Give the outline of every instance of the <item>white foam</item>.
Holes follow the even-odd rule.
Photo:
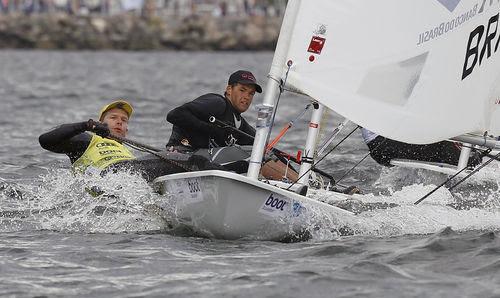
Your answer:
[[[68,170],[57,170],[40,177],[36,184],[20,185],[16,188],[22,190],[23,198],[12,198],[3,205],[12,209],[28,211],[32,215],[23,221],[36,228],[60,231],[91,233],[112,233],[163,230],[169,221],[175,221],[175,210],[162,210],[161,217],[150,209],[151,206],[161,206],[168,209],[168,197],[157,195],[145,180],[129,173],[110,174],[103,178],[99,176],[76,177]],[[500,195],[497,181],[495,189],[488,189],[483,185],[469,184],[457,193],[451,193],[445,188],[441,188],[434,193],[420,204],[415,206],[414,202],[433,189],[436,185],[420,183],[402,187],[398,190],[390,190],[380,194],[353,195],[351,200],[362,205],[375,205],[358,214],[340,219],[318,214],[311,214],[310,229],[315,240],[326,240],[339,238],[339,228],[346,227],[358,235],[391,236],[434,233],[446,227],[450,227],[456,231],[485,230],[493,231],[500,230]],[[331,204],[337,205],[346,198],[326,191],[311,191],[311,198]],[[94,197],[86,190],[96,186],[106,194]],[[466,208],[460,211],[450,205],[462,203]],[[385,186],[387,190],[392,184],[388,179]],[[24,229],[23,225],[19,225],[16,229]]]
[[[31,211],[32,216],[30,220],[35,222],[38,228],[69,232],[100,233],[109,233],[160,230],[165,225],[161,218],[155,216],[148,211],[148,207],[156,203],[161,199],[141,177],[125,172],[109,174],[104,177],[96,176],[75,176],[68,170],[57,170],[41,177],[39,185],[33,187],[26,195],[29,199],[23,201],[24,206],[17,206]],[[98,189],[104,194],[98,195],[92,195],[90,189]]]
[[[352,196],[350,204],[364,207],[372,205],[376,207],[361,212],[354,217],[347,224],[356,234],[378,236],[395,236],[413,234],[425,234],[434,233],[446,227],[450,227],[454,230],[459,231],[481,230],[494,231],[500,230],[500,195],[498,181],[495,177],[489,176],[489,180],[494,181],[494,184],[486,183],[481,179],[469,182],[460,188],[454,189],[453,194],[444,187],[440,188],[418,205],[413,203],[436,188],[435,184],[420,183],[406,186],[402,186],[400,190],[395,191],[390,188],[394,184],[390,178],[394,178],[397,182],[401,181],[401,171],[392,172],[384,171],[385,178],[378,180],[379,186],[385,186],[388,190],[386,195],[369,194]],[[342,199],[328,191],[313,191],[311,197],[320,201],[335,205],[342,205]],[[498,175],[497,166],[488,169],[490,174]],[[408,181],[412,178],[407,175],[403,180]],[[422,173],[416,173],[421,176],[425,178]],[[326,225],[321,228],[330,229]]]

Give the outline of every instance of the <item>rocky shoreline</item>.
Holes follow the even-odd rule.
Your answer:
[[[209,16],[193,16],[185,18],[174,18],[164,19],[157,17],[145,18],[132,14],[128,14],[105,17],[97,16],[74,16],[63,14],[48,14],[44,15],[8,15],[0,16],[0,49],[49,49],[72,50],[199,50],[217,51],[273,50],[277,40],[281,23],[281,18],[268,18],[261,16],[238,18],[234,17],[217,18]]]

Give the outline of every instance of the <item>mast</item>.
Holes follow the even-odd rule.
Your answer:
[[[284,67],[286,64],[286,56],[292,35],[294,24],[300,5],[301,0],[290,0],[287,5],[278,40],[270,71],[268,77],[263,103],[257,107],[258,112],[255,138],[250,159],[247,176],[254,179],[258,179],[267,138],[270,127],[270,119],[274,107],[274,103],[279,91],[279,83],[282,76]]]

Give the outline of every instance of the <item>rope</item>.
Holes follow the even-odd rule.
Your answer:
[[[320,148],[315,155],[320,156],[333,141],[335,138],[340,132],[344,127],[347,123],[351,122],[347,119],[346,119],[336,127],[333,131],[329,138],[322,144]]]
[[[272,141],[267,145],[266,150],[267,151],[271,150],[286,133],[290,127],[291,128],[294,124],[294,122],[301,118],[309,108],[312,104],[307,104],[305,107],[297,117],[289,122],[288,123]]]
[[[345,175],[341,176],[335,184],[337,184],[341,181],[349,174],[360,164],[371,154],[369,153],[368,153],[350,169],[345,173],[343,174]]]
[[[270,151],[282,162],[289,165],[289,161],[295,162],[297,164],[301,164],[301,162],[294,157],[287,153],[276,148],[271,148]],[[234,131],[244,135],[254,140],[254,136],[248,134],[222,121],[217,119],[213,116],[212,115],[209,119],[210,122],[222,127],[228,128]],[[311,166],[311,170],[330,179],[330,180],[334,180],[334,178],[330,175],[319,169],[312,167]]]
[[[158,153],[158,152],[162,151],[160,149],[144,144],[128,139],[123,137],[115,136],[110,136],[109,138],[116,140],[116,141],[124,143],[134,149],[144,152],[149,153],[165,161],[186,171],[190,171],[194,170],[194,169],[185,165],[167,158]]]
[[[337,182],[337,183],[341,181],[349,174],[358,166],[370,155],[371,150],[369,148],[369,152],[359,161],[350,169],[342,176],[341,177]],[[377,145],[373,150],[375,150],[380,146],[386,142],[387,140],[385,137],[384,140]]]
[[[449,190],[450,191],[460,184],[483,168],[494,160],[498,160],[500,156],[500,152],[492,157],[491,156],[489,160],[482,164],[455,184],[450,187]],[[466,166],[446,180],[438,186],[421,198],[415,202],[414,201],[414,205],[418,204],[428,197],[437,190],[457,176],[466,169],[468,168]]]
[[[287,189],[288,190],[294,185],[304,176],[307,174],[314,168],[327,156],[341,144],[357,130],[360,126],[357,126],[347,135],[338,143],[331,149],[322,157],[316,162],[312,164],[310,169],[300,176],[297,180],[298,181],[293,182]]]

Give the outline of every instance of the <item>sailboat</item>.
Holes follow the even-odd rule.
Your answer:
[[[154,182],[159,191],[175,208],[176,221],[210,237],[229,239],[249,238],[267,240],[278,240],[299,235],[309,228],[313,219],[326,221],[333,227],[341,228],[344,221],[356,216],[350,212],[291,191],[281,185],[258,179],[276,99],[281,87],[306,95],[316,104],[310,122],[298,183],[306,185],[314,154],[323,109],[328,108],[357,124],[386,137],[407,143],[424,144],[450,139],[468,144],[490,148],[500,148],[500,143],[493,136],[500,135],[500,53],[499,48],[500,34],[498,30],[500,1],[472,0],[382,0],[378,1],[326,0],[289,0],[287,6],[272,64],[263,102],[258,108],[257,130],[247,175],[221,171],[196,171],[159,177]],[[464,151],[460,164],[466,163],[468,152]],[[331,196],[348,197],[339,192]]]

